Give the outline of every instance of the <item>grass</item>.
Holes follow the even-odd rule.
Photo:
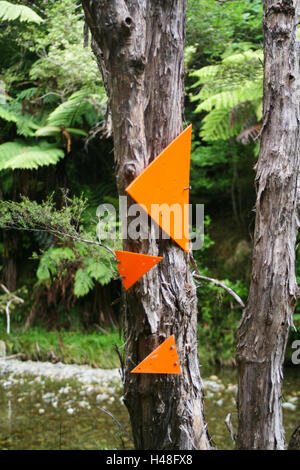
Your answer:
[[[101,334],[97,331],[87,333],[78,331],[47,331],[40,327],[33,328],[24,332],[20,330],[13,332],[9,335],[6,334],[4,327],[0,328],[0,339],[6,343],[6,355],[22,354],[24,359],[38,360],[43,361],[51,360],[56,361],[62,361],[69,364],[87,364],[94,367],[107,368],[114,368],[120,366],[118,357],[113,344],[117,344],[121,351],[123,342],[116,331],[109,331],[109,335]]]

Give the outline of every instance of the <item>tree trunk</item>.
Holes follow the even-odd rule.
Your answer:
[[[288,335],[298,295],[298,290],[295,273],[295,247],[298,230],[297,195],[297,186],[299,171],[299,44],[297,39],[298,11],[298,0],[264,0],[264,115],[260,155],[256,168],[257,197],[252,274],[248,302],[239,328],[237,356],[239,379],[238,409],[239,415],[239,425],[237,449],[285,449],[284,432],[282,424],[282,369]]]
[[[123,245],[125,250],[147,254],[164,256],[164,260],[155,267],[126,293],[125,346],[126,359],[125,382],[125,402],[130,414],[135,445],[136,449],[206,449],[210,447],[203,414],[203,398],[197,351],[197,302],[195,286],[192,279],[187,255],[171,241],[141,240],[134,241],[126,240]],[[93,35],[93,46],[107,89],[112,116],[115,154],[115,167],[119,194],[123,195],[125,189],[141,172],[182,130],[185,21],[185,0],[95,0],[82,2],[88,24]],[[149,353],[171,334],[175,335],[183,375],[130,374],[131,370]]]
[[[3,267],[3,282],[11,292],[15,291],[17,287],[17,254],[19,238],[17,233],[11,230],[3,230],[3,242],[4,246]]]
[[[293,434],[289,443],[288,450],[300,450],[300,423],[297,428],[295,430]]]

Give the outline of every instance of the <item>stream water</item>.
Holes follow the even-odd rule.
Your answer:
[[[122,400],[122,389],[117,381],[104,385],[98,384],[94,385],[81,383],[71,379],[59,381],[38,376],[18,375],[12,372],[0,372],[0,449],[97,449],[132,449],[133,445],[131,440],[128,414]],[[236,430],[236,409],[235,405],[236,383],[235,373],[231,370],[224,370],[217,373],[212,371],[204,376],[205,394],[205,410],[210,435],[218,449],[232,449],[234,446],[224,422],[228,413],[232,413],[232,422]],[[284,396],[284,424],[288,441],[295,425],[300,422],[300,368],[285,369]]]

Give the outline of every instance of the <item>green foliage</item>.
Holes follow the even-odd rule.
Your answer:
[[[61,133],[62,131],[62,127],[54,126],[44,126],[37,130],[35,134],[37,137],[54,136]],[[67,133],[76,135],[87,136],[86,132],[80,129],[70,128],[68,127],[64,129]]]
[[[42,23],[44,20],[36,13],[30,8],[26,6],[14,4],[6,1],[0,1],[0,21],[13,21],[18,20],[22,22],[27,22]]]
[[[241,317],[242,312],[240,307],[227,292],[223,289],[205,281],[197,281],[198,306],[199,312],[198,337],[200,352],[203,357],[203,365],[219,363],[221,365],[233,365],[236,341],[237,324]],[[206,266],[206,252],[214,243],[211,239],[209,232],[211,221],[210,217],[206,216],[205,221],[205,238],[203,248],[196,254],[196,260],[202,275],[211,277],[211,273]],[[247,287],[243,282],[239,281],[232,282],[227,279],[222,279],[221,282],[225,285],[229,287],[235,292],[245,301],[247,297]]]
[[[69,198],[64,194],[65,205],[61,209],[57,209],[52,195],[40,204],[35,201],[31,201],[22,195],[20,203],[13,201],[2,201],[0,207],[0,228],[4,229],[27,230],[31,230],[44,231],[52,233],[63,238],[73,237],[76,238],[79,236],[78,229],[82,212],[86,209],[87,201],[82,197],[77,197]]]
[[[41,257],[37,271],[37,277],[39,281],[44,281],[49,280],[57,275],[58,267],[63,263],[67,261],[73,261],[75,258],[75,254],[70,247],[66,246],[64,247],[52,247],[45,251]]]
[[[187,5],[187,46],[193,45],[197,48],[196,61],[199,66],[203,66],[207,62],[212,63],[217,60],[226,52],[232,54],[252,45],[256,48],[259,47],[263,40],[262,23],[262,4],[261,0],[245,0],[220,2],[211,0],[188,0]]]
[[[90,277],[94,279],[100,283],[102,285],[108,284],[111,280],[112,279],[112,275],[111,270],[109,270],[107,265],[103,262],[101,263],[96,261],[92,258],[91,258],[87,260],[87,266],[86,271]]]
[[[233,136],[238,136],[242,130],[257,123],[257,119],[261,119],[261,113],[263,73],[262,63],[263,55],[262,51],[258,50],[256,51],[248,50],[242,53],[232,55],[224,58],[220,64],[211,66],[204,67],[199,70],[193,72],[189,75],[198,79],[190,89],[201,86],[201,90],[195,95],[190,95],[191,102],[195,101],[200,102],[195,109],[195,113],[208,112],[202,121],[202,125],[200,135],[205,141],[223,140],[228,139]]]
[[[59,126],[70,127],[76,124],[83,124],[83,118],[91,125],[97,120],[97,113],[95,109],[89,101],[89,95],[86,89],[82,89],[72,94],[68,99],[68,100],[58,106],[49,116],[47,120],[47,126]]]
[[[12,228],[22,230],[32,230],[40,232],[45,231],[53,234],[64,242],[70,244],[61,247],[53,246],[43,252],[42,256],[34,255],[35,259],[40,258],[36,276],[40,282],[49,286],[49,282],[68,276],[74,271],[74,292],[77,297],[85,296],[94,286],[94,280],[103,285],[109,283],[116,274],[116,267],[112,249],[103,248],[96,238],[96,223],[94,227],[94,233],[85,231],[81,224],[82,214],[86,207],[87,201],[81,198],[70,199],[65,196],[66,206],[59,210],[56,209],[53,200],[49,199],[40,204],[23,197],[20,203],[5,201],[0,206],[0,228]]]
[[[200,282],[198,289],[198,302],[199,314],[198,333],[199,345],[203,347],[207,350],[207,356],[211,364],[217,363],[221,365],[233,365],[237,338],[236,339],[237,326],[242,314],[241,309],[233,300],[231,296],[224,290],[206,282]],[[231,282],[225,279],[221,282],[235,291],[242,299],[246,300],[247,296],[247,288],[241,281]],[[203,276],[206,270],[204,268]]]
[[[30,37],[27,38],[28,42],[28,47],[38,51],[40,58],[34,62],[30,70],[30,78],[33,80],[40,80],[48,87],[53,85],[53,91],[59,94],[63,102],[73,93],[83,88],[87,90],[92,101],[98,110],[98,104],[102,110],[103,105],[102,101],[105,94],[102,83],[101,77],[95,57],[90,47],[83,47],[83,30],[84,24],[82,6],[72,0],[64,0],[64,1],[48,3],[45,13],[47,16],[47,29],[46,34],[42,31],[38,31],[35,35],[35,42],[34,47],[30,41]],[[49,81],[49,77],[54,77],[50,86]],[[103,90],[99,92],[99,87]]]
[[[191,176],[192,196],[201,190],[202,194],[204,190],[213,190],[215,194],[224,194],[224,189],[231,185],[231,175],[228,163],[232,157],[230,143],[217,141],[208,146],[204,146],[194,141],[192,142],[191,163]]]
[[[32,279],[31,286],[40,287],[46,298],[51,296],[58,302],[62,318],[68,311],[68,299],[75,293],[89,308],[98,295],[97,284],[106,285],[117,273],[113,255],[97,243],[95,213],[100,202],[107,201],[118,204],[113,168],[113,155],[111,143],[101,141],[99,129],[106,107],[106,96],[97,63],[90,47],[83,47],[83,14],[80,2],[69,0],[36,0],[33,5],[45,20],[41,25],[27,21],[6,21],[0,35],[0,165],[1,171],[0,194],[5,199],[0,206],[0,228],[31,230],[33,235],[19,237],[17,271],[23,270]],[[234,249],[229,239],[227,250],[222,249],[227,237],[247,237],[252,228],[250,216],[246,221],[244,233],[236,221],[233,205],[240,207],[242,215],[251,213],[255,197],[253,185],[253,161],[260,144],[244,147],[234,139],[262,120],[262,0],[246,0],[219,2],[212,0],[188,0],[187,17],[187,46],[185,52],[186,67],[191,74],[186,77],[188,96],[185,112],[187,121],[193,121],[192,163],[191,168],[192,202],[205,203],[206,225],[204,248],[196,255],[202,274],[222,279],[245,300],[247,293],[244,276],[223,268]],[[234,353],[235,331],[241,312],[227,293],[204,281],[198,289],[199,305],[199,339],[212,361],[227,363]],[[86,343],[81,333],[74,339],[63,332],[65,361],[92,361],[102,366],[106,359],[106,348],[101,350],[91,337]],[[31,358],[37,358],[36,341],[40,347],[43,360],[52,349],[58,357],[60,353],[56,333],[44,339],[44,333],[33,330],[12,339],[11,353],[24,352]],[[29,177],[28,188],[30,199],[46,200],[40,204],[21,197],[21,203],[8,201],[24,191],[21,182],[24,172],[12,171],[12,168],[38,168]],[[77,195],[84,193],[90,204],[82,198],[63,198],[66,204],[61,208],[59,196],[48,198],[48,194],[65,184]],[[72,136],[72,156],[62,161],[65,144],[71,144]],[[46,319],[49,312],[42,301],[37,308],[37,322],[46,309]],[[56,285],[67,289],[66,298],[61,300]],[[21,0],[14,0],[14,10],[22,9]],[[1,257],[7,256],[6,241],[1,250]],[[299,328],[299,313],[297,309],[295,324]],[[88,137],[88,152],[82,151]],[[27,262],[32,250],[39,251]],[[212,227],[210,236],[208,231],[210,220]],[[88,245],[82,243],[82,239],[88,239]]]
[[[4,322],[0,328],[0,339],[5,341],[7,346],[7,351],[8,355],[21,353],[29,359],[36,360],[49,360],[49,354],[53,353],[58,358],[69,364],[73,363],[81,365],[86,364],[96,367],[105,368],[109,369],[119,367],[119,360],[114,349],[114,343],[122,348],[122,341],[117,332],[110,330],[108,335],[101,334],[97,331],[82,334],[82,331],[47,331],[39,326],[26,331],[14,329],[8,337],[4,331]],[[39,352],[37,352],[37,345],[38,343]]]
[[[0,106],[0,119],[17,124],[16,125],[18,134],[27,137],[31,137],[35,135],[35,132],[39,127],[37,122],[35,122],[31,115],[27,113],[22,114],[21,104],[17,102],[13,103],[8,103],[4,105]]]
[[[76,273],[75,278],[74,291],[76,296],[79,297],[86,295],[93,287],[94,285],[92,278],[91,278],[86,270],[84,271],[80,268]]]
[[[12,142],[7,142],[1,145],[0,146],[0,170],[11,169],[36,169],[41,166],[47,166],[51,164],[56,164],[60,159],[64,157],[64,151],[55,147],[56,146],[44,142],[39,145],[29,145],[24,141],[16,141]]]
[[[4,67],[0,79],[6,93],[1,94],[0,119],[15,125],[17,134],[27,137],[54,137],[57,143],[42,156],[40,150],[41,144],[36,145],[27,155],[26,166],[19,166],[19,158],[13,168],[35,169],[41,165],[56,164],[62,156],[61,146],[67,147],[68,154],[71,150],[71,136],[86,137],[89,129],[99,124],[106,110],[106,96],[96,60],[90,48],[84,48],[82,43],[83,13],[72,0],[65,0],[61,2],[48,2],[44,7],[46,19],[43,27],[33,29],[29,26],[23,28],[19,36],[11,25],[2,37],[4,47],[7,42],[15,52],[15,59],[12,65]],[[13,4],[14,14],[31,9],[18,4]],[[24,147],[29,147],[33,144],[29,140]],[[6,63],[10,63],[10,57],[5,58]]]

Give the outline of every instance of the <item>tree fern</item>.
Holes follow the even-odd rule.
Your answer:
[[[230,109],[222,108],[213,110],[207,115],[206,115],[202,121],[202,125],[200,133],[201,137],[205,140],[210,141],[222,139],[227,139],[235,135],[236,129],[229,126],[230,113]]]
[[[18,20],[22,22],[34,22],[39,24],[44,21],[41,17],[30,8],[26,6],[14,4],[6,1],[0,1],[0,20],[5,21],[13,21]]]
[[[12,122],[16,124],[18,134],[27,137],[31,137],[35,135],[35,131],[39,128],[39,125],[35,122],[30,114],[26,113],[22,114],[21,109],[21,104],[14,102],[16,103],[8,103],[4,105],[0,105],[0,118],[9,122]]]
[[[95,110],[92,106],[88,101],[88,96],[87,91],[84,89],[76,92],[71,95],[67,101],[59,105],[49,116],[47,121],[47,125],[52,126],[58,126],[71,127],[75,124],[82,124],[84,117],[88,117],[89,113],[95,113]]]
[[[196,108],[195,112],[199,112],[203,110],[210,111],[215,108],[216,109],[231,109],[238,104],[244,101],[255,101],[262,96],[261,84],[256,82],[244,82],[242,86],[235,89],[224,91],[217,93],[210,97],[206,99],[201,103]]]
[[[29,100],[39,93],[39,89],[36,87],[29,87],[31,88],[27,88],[18,93],[16,97],[16,101]]]
[[[41,166],[47,166],[51,164],[56,164],[60,159],[64,157],[64,151],[49,144],[45,143],[38,145],[29,145],[24,141],[15,141],[13,142],[7,142],[1,145],[0,146],[0,170],[9,169],[36,169]]]
[[[261,79],[263,74],[263,69],[262,65],[263,57],[263,53],[260,49],[255,51],[249,50],[242,53],[232,55],[224,58],[220,64],[204,67],[191,73],[190,76],[199,79],[192,85],[191,89],[199,85],[204,84],[210,84],[212,92],[216,91],[216,87],[233,86],[237,84],[241,84],[241,81]]]
[[[261,102],[262,104],[263,82],[262,51],[255,51],[249,50],[242,53],[233,55],[225,58],[220,64],[206,67],[192,73],[191,76],[196,77],[197,81],[192,85],[191,90],[197,86],[201,86],[201,90],[196,95],[190,94],[191,101],[199,102],[194,113],[199,113],[204,111],[209,112],[202,121],[202,127],[200,133],[201,137],[207,141],[222,139],[226,139],[233,136],[237,136],[245,127],[254,125],[261,119],[262,111]]]

